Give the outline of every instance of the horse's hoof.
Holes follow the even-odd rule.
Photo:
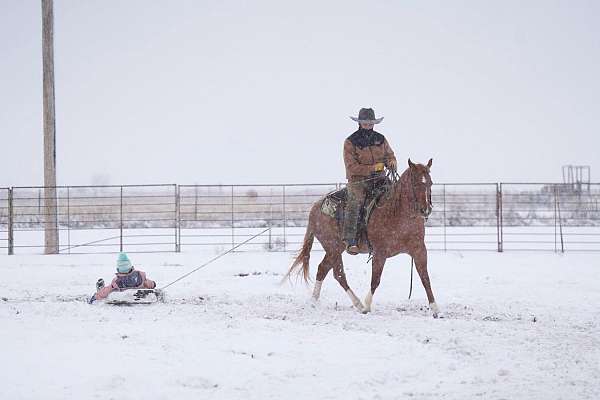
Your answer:
[[[433,313],[432,315],[434,319],[438,319],[438,317],[439,317],[437,313]]]
[[[354,306],[357,310],[359,312],[364,314],[368,312],[366,308],[363,304],[359,302],[359,303],[354,304]]]
[[[311,308],[317,308],[319,304],[319,302],[317,298],[311,297],[306,303],[307,306]]]
[[[369,309],[364,308],[361,312],[363,314],[367,314],[371,312],[371,310]]]

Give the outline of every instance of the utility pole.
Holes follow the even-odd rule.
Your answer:
[[[42,29],[43,51],[43,118],[44,140],[44,212],[45,216],[43,220],[45,225],[45,254],[57,254],[59,244],[58,240],[56,174],[56,152],[55,141],[56,137],[55,120],[55,108],[53,46],[53,0],[42,0]]]

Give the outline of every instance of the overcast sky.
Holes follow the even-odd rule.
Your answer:
[[[386,135],[402,166],[408,157],[422,163],[433,157],[434,182],[559,181],[563,164],[586,164],[592,166],[592,180],[599,181],[600,160],[600,2],[596,1],[233,1],[103,1],[55,0],[55,43],[57,158],[57,184],[120,183],[287,183],[344,181],[342,142],[357,126],[347,117],[367,105],[386,118],[376,129]],[[3,0],[0,4],[0,134],[0,186],[43,185],[41,1]]]

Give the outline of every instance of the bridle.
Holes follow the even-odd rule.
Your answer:
[[[411,184],[412,196],[412,201],[413,209],[415,213],[420,213],[425,219],[427,221],[430,214],[431,214],[433,206],[432,201],[431,188],[429,185],[425,185],[426,196],[427,200],[427,206],[428,206],[425,210],[419,209],[418,201],[415,187],[416,185],[414,180],[414,176],[412,172],[412,167],[409,170]]]

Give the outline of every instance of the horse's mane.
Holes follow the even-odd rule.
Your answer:
[[[394,212],[401,209],[402,201],[402,195],[403,191],[411,190],[412,186],[410,175],[411,167],[407,167],[397,178],[391,186],[391,193],[392,191],[391,199],[389,199],[393,201],[393,208]],[[421,164],[415,164],[416,166],[420,166],[425,168],[425,166]]]

